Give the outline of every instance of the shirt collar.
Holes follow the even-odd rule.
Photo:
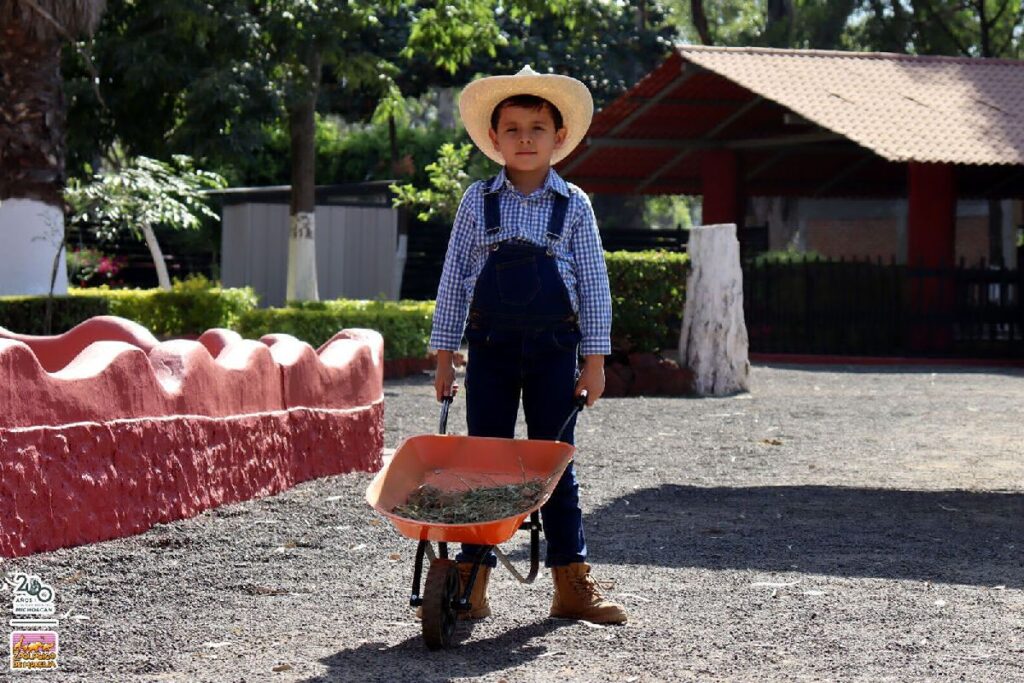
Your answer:
[[[566,197],[570,197],[570,192],[566,181],[551,167],[542,186],[542,189],[554,192]],[[495,192],[507,187],[511,189],[513,187],[507,177],[505,167],[503,166],[489,188],[489,192]]]

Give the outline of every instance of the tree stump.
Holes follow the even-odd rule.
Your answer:
[[[693,372],[693,391],[701,396],[721,396],[749,390],[748,338],[743,311],[743,281],[739,255],[739,246],[734,223],[694,227],[690,232],[688,247],[690,265],[679,347],[679,363]]]

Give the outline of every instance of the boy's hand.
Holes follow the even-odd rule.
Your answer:
[[[584,389],[588,392],[587,407],[593,406],[603,393],[605,386],[604,355],[586,355],[584,365],[574,391],[574,396],[579,396]]]
[[[435,375],[435,391],[437,400],[441,401],[443,397],[448,396],[454,397],[458,390],[458,386],[455,380],[454,353],[450,351],[442,350],[437,350],[437,367]]]

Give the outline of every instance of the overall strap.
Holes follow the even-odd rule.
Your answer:
[[[551,215],[547,229],[547,235],[550,240],[559,240],[562,234],[569,204],[569,198],[559,193],[555,193],[554,203]]]
[[[500,229],[501,225],[500,210],[500,187],[497,191],[492,189],[497,176],[496,176],[485,181],[484,194],[485,234],[491,235],[497,233]]]

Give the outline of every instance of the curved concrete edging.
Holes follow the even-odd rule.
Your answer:
[[[277,493],[312,478],[380,467],[383,447],[383,338],[373,330],[343,330],[318,350],[287,335],[269,335],[257,343],[225,330],[210,330],[197,341],[178,340],[137,345],[126,339],[126,331],[138,341],[150,341],[128,324],[118,331],[107,317],[65,336],[65,349],[53,338],[0,339],[0,556],[14,557],[139,533],[156,524],[189,517],[219,505]],[[45,368],[35,348],[45,349]]]
[[[383,444],[383,403],[382,399],[369,407],[344,410],[298,408],[270,413],[230,417],[181,416],[0,430],[0,510],[0,556],[14,557],[139,533],[156,524],[190,517],[220,505],[274,494],[310,479],[356,470],[379,469]]]

